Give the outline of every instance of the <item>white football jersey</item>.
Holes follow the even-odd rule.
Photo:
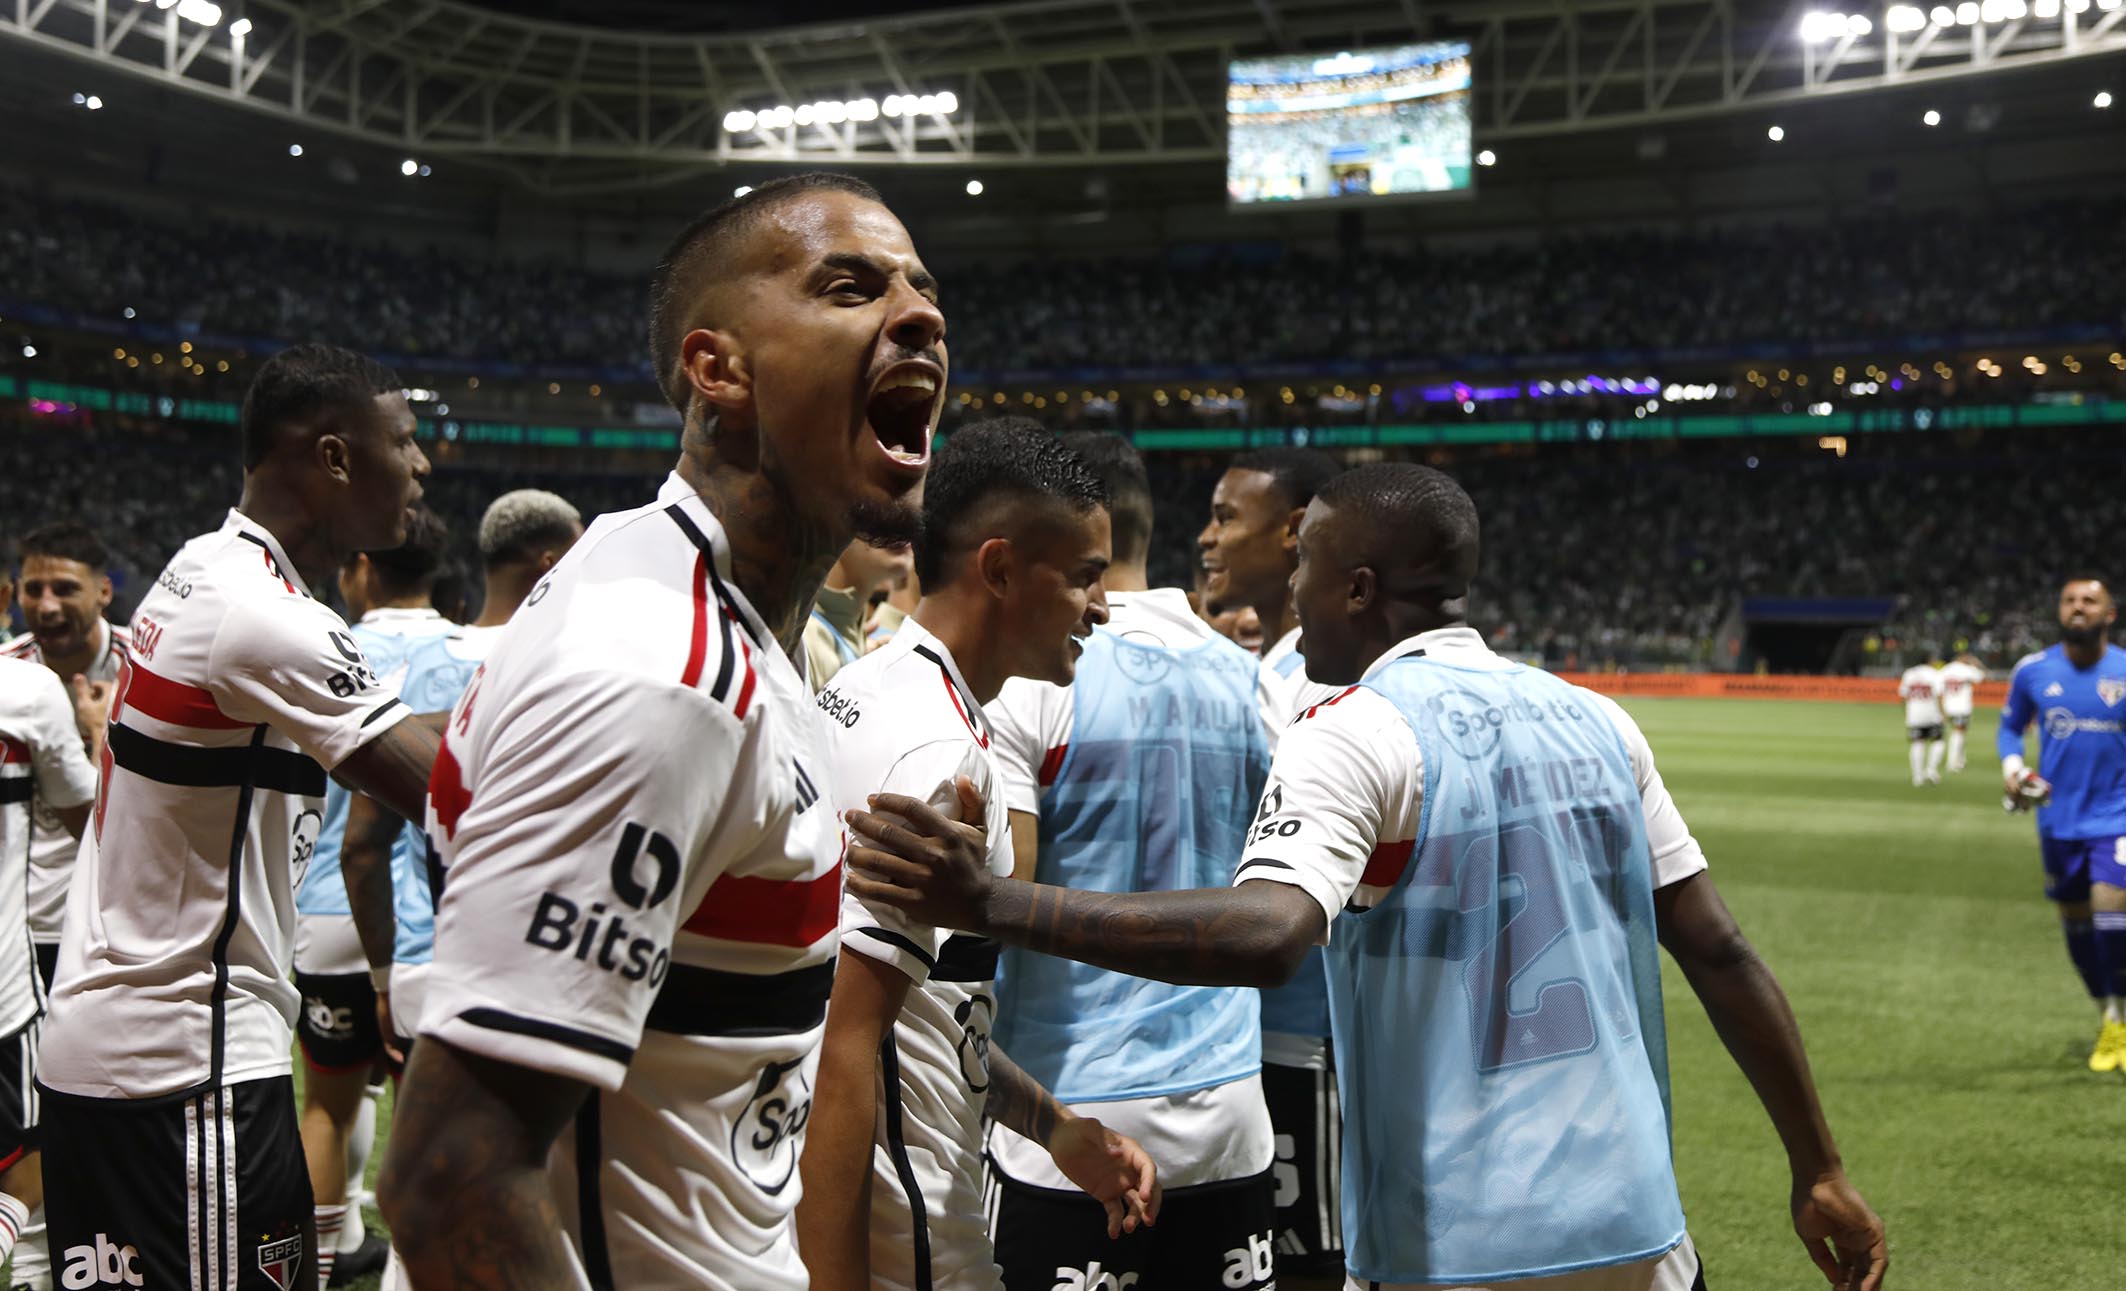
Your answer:
[[[75,866],[40,1064],[40,1081],[54,1090],[93,1097],[145,1100],[288,1073],[297,996],[290,982],[295,887],[318,836],[327,770],[409,715],[393,691],[374,675],[339,615],[311,597],[276,538],[256,522],[232,509],[220,530],[188,541],[148,590],[132,622],[133,645],[112,700],[96,810]]]
[[[1942,694],[1941,701],[1943,714],[1948,718],[1970,717],[1974,711],[1975,687],[1986,679],[1984,671],[1976,666],[1960,661],[1950,661],[1939,670]]]
[[[982,1203],[982,1121],[989,1081],[987,1057],[995,1005],[996,943],[913,922],[900,912],[843,896],[843,949],[890,965],[910,978],[911,988],[882,1053],[882,1101],[873,1155],[871,1267],[874,1288],[992,1291],[1000,1285]],[[944,644],[910,615],[887,644],[842,668],[817,699],[831,739],[834,793],[844,809],[860,807],[871,793],[892,792],[923,799],[957,816],[956,777],[967,776],[984,797],[990,870],[1002,876],[1012,872],[1012,847],[988,721]]]
[[[68,834],[48,804],[41,801],[33,804],[33,830],[30,843],[27,909],[31,940],[38,945],[56,945],[60,939],[66,895],[80,842]],[[83,675],[91,682],[114,683],[132,642],[128,628],[98,620],[104,640]],[[26,634],[0,648],[0,656],[44,664],[44,656],[33,634]]]
[[[1234,882],[1273,881],[1301,887],[1321,905],[1326,918],[1324,944],[1345,906],[1369,910],[1393,885],[1412,855],[1423,816],[1423,760],[1417,738],[1400,710],[1380,692],[1353,685],[1310,708],[1289,728],[1273,762],[1258,827],[1290,821],[1293,827],[1268,834],[1279,840],[1274,849],[1252,852],[1236,871]],[[1689,832],[1654,765],[1650,747],[1637,726],[1612,699],[1583,689],[1581,693],[1609,718],[1625,746],[1639,787],[1655,888],[1671,885],[1706,868],[1704,853]],[[1508,668],[1517,666],[1493,653],[1474,629],[1454,626],[1407,638],[1366,670],[1417,650],[1464,668]]]
[[[567,1077],[594,1087],[576,1126],[552,1150],[551,1181],[587,1286],[716,1288],[720,1291],[801,1291],[807,1282],[790,1219],[801,1189],[797,1169],[833,972],[843,836],[829,789],[824,743],[807,682],[731,578],[725,530],[696,491],[673,473],[648,507],[601,516],[520,607],[454,708],[430,785],[426,826],[441,865],[434,951],[418,1033],[501,1062]]]
[[[31,858],[34,813],[81,806],[95,796],[95,774],[87,759],[67,691],[55,674],[39,663],[0,656],[0,1036],[11,1036],[36,1017],[42,1007],[43,991],[24,921],[25,872]]]
[[[1906,702],[1906,724],[1908,728],[1939,726],[1944,722],[1943,696],[1944,686],[1941,671],[1931,665],[1919,664],[1906,670],[1900,680],[1898,695]]]
[[[1169,1189],[1249,1177],[1269,1168],[1274,1158],[1274,1138],[1259,1074],[1237,1081],[1172,1095],[1071,1104],[1072,1109],[1138,1141],[1157,1163],[1164,1186]],[[1005,801],[1011,810],[1039,815],[1041,786],[1053,780],[1075,732],[1073,688],[1015,677],[987,708],[994,725],[992,748],[1003,780]],[[1195,613],[1181,589],[1154,589],[1140,592],[1108,592],[1109,630],[1129,640],[1173,650],[1195,649],[1220,635]],[[988,1132],[988,1150],[997,1170],[1016,1182],[1064,1191],[1076,1187],[1056,1168],[1045,1147],[993,1123]],[[1258,674],[1257,702],[1263,713],[1287,702],[1281,675],[1265,669]]]

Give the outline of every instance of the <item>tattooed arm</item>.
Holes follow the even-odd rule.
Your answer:
[[[1106,1208],[1110,1238],[1156,1221],[1163,1190],[1154,1164],[1135,1140],[1110,1130],[1095,1119],[1080,1116],[1059,1104],[1050,1091],[1010,1060],[1001,1049],[991,1046],[987,1058],[990,1081],[985,1116],[1033,1142],[1045,1145],[1061,1172]]]
[[[1121,894],[1081,891],[994,877],[987,872],[980,834],[947,818],[923,802],[896,795],[878,795],[872,812],[853,812],[847,887],[864,899],[899,908],[927,923],[970,931],[1015,945],[1127,974],[1185,984],[1273,987],[1289,980],[1325,929],[1321,906],[1301,889],[1283,883],[1247,882],[1233,888]]]
[[[430,1035],[416,1047],[397,1105],[389,1150],[377,1188],[379,1204],[416,1291],[537,1291],[576,1287],[577,1279],[546,1173],[548,1151],[590,1091],[583,1083],[474,1055]]]
[[[440,733],[448,713],[416,715],[399,722],[346,757],[332,773],[342,784],[373,797],[382,806],[406,820],[419,821],[424,818],[427,783],[441,742]]]

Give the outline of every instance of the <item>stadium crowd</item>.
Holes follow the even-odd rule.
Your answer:
[[[2053,639],[2053,611],[2044,584],[2048,551],[2102,549],[2101,513],[2075,500],[2126,490],[2126,466],[2098,432],[2055,432],[2040,446],[1999,433],[1967,445],[1857,440],[1848,458],[1797,445],[1703,445],[1676,452],[1603,444],[1511,455],[1472,451],[1444,463],[1485,509],[1486,566],[1471,616],[1500,650],[1583,666],[1715,666],[1718,632],[1744,596],[1865,596],[1894,598],[1897,610],[1875,637],[1883,650],[1969,649],[1996,670]],[[119,429],[0,417],[0,514],[15,533],[52,518],[91,517],[113,551],[120,620],[173,550],[220,515],[239,480],[228,431],[153,423]],[[486,500],[512,488],[546,488],[572,499],[587,517],[622,507],[642,489],[641,476],[598,468],[520,468],[502,461],[439,467],[427,497],[460,538],[459,571],[470,570],[470,538]],[[1197,543],[1224,455],[1152,454],[1147,462],[1160,519],[1149,567],[1155,584],[1189,586],[1196,574]],[[65,434],[70,452],[52,453],[53,434]],[[2009,470],[2022,482],[2012,491],[1998,487]]]
[[[2091,198],[1988,211],[1861,215],[1821,226],[1557,234],[1546,238],[1402,250],[1367,248],[1334,257],[1275,247],[1176,248],[1162,259],[1075,259],[937,264],[951,307],[950,341],[956,370],[994,372],[1098,366],[1161,367],[1767,345],[2126,325],[2126,245],[2114,236],[2126,213],[2118,198]],[[285,342],[323,335],[360,337],[374,351],[402,356],[640,369],[642,281],[547,261],[505,261],[442,248],[414,250],[376,240],[293,233],[209,216],[179,222],[113,205],[0,186],[0,305],[37,305],[117,324],[133,321]]]

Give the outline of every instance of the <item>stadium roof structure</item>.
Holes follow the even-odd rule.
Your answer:
[[[1853,15],[1823,13],[1825,0],[1036,0],[780,26],[712,30],[628,29],[528,18],[452,0],[17,0],[0,8],[0,40],[86,61],[174,90],[356,140],[500,169],[537,193],[558,197],[660,188],[746,163],[924,167],[1046,168],[1207,162],[1224,156],[1226,65],[1236,57],[1285,51],[1326,53],[1417,39],[1467,40],[1473,47],[1475,132],[1480,143],[1657,124],[2126,53],[2126,1],[1936,5],[1852,3]],[[608,13],[648,23],[648,0],[631,0]]]

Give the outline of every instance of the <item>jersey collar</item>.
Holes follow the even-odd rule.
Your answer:
[[[774,638],[762,618],[732,578],[730,546],[726,531],[697,490],[687,483],[676,470],[669,473],[657,492],[657,503],[688,521],[690,542],[698,537],[697,546],[705,542],[704,553],[708,555],[722,594],[744,620],[743,626],[756,643],[765,649]]]
[[[442,619],[440,612],[430,607],[380,607],[366,612],[359,621],[359,625],[390,623],[434,622]]]
[[[951,697],[978,742],[986,749],[990,738],[990,725],[980,705],[975,699],[949,649],[911,614],[904,619],[893,640],[893,645],[929,660],[940,669]]]
[[[291,590],[307,597],[312,595],[304,579],[275,536],[261,524],[232,506],[228,512],[221,530],[225,533],[234,533],[265,548],[274,568],[273,572],[287,583]]]
[[[1369,677],[1393,661],[1412,654],[1446,658],[1465,663],[1499,659],[1474,628],[1463,625],[1430,630],[1404,639],[1384,653],[1365,670],[1364,676]]]

